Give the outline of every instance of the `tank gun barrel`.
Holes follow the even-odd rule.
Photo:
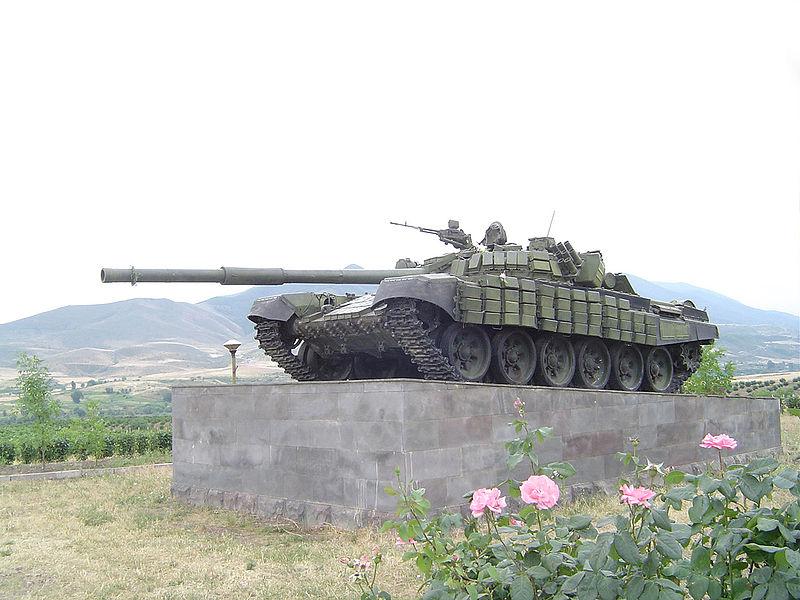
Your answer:
[[[288,283],[367,284],[376,284],[387,278],[408,275],[417,275],[427,273],[425,269],[419,268],[373,270],[357,269],[329,270],[292,270],[277,268],[251,268],[221,267],[217,269],[137,269],[132,267],[127,269],[111,268],[101,268],[101,282],[106,283],[115,283],[124,282],[134,284],[141,282],[163,282],[218,283],[224,285],[280,285]]]

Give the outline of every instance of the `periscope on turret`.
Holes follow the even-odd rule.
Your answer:
[[[160,269],[101,269],[101,282],[215,282],[225,285],[281,285],[287,283],[342,284],[377,284],[375,294],[336,294],[326,291],[277,295],[255,301],[248,317],[254,324],[259,345],[271,359],[296,380],[333,380],[405,377],[521,385],[572,386],[593,389],[612,388],[627,391],[675,392],[699,366],[701,346],[718,339],[718,328],[691,301],[663,303],[637,295],[625,274],[607,272],[600,251],[577,252],[569,241],[558,242],[552,237],[532,237],[525,246],[508,242],[503,224],[493,221],[478,245],[452,219],[444,230],[392,223],[436,236],[457,251],[421,261],[401,258],[393,270],[294,270],[278,268]]]

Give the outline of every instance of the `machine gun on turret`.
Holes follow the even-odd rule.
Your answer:
[[[461,229],[457,220],[449,220],[447,229],[440,230],[410,225],[406,223],[389,222],[393,225],[416,229],[421,232],[430,234],[437,235],[441,241],[462,250],[474,249],[475,247],[471,239],[471,235],[467,234]]]

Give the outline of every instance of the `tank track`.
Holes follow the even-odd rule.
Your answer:
[[[690,370],[680,369],[676,368],[673,373],[673,378],[665,393],[672,394],[680,393],[681,387],[689,378],[694,372]]]
[[[416,301],[404,299],[390,302],[386,312],[386,325],[392,336],[426,380],[459,380],[458,376],[448,360],[437,347],[426,330],[422,321],[418,318]]]
[[[259,346],[265,353],[294,379],[300,381],[311,381],[316,379],[317,375],[297,357],[291,352],[291,348],[283,339],[280,332],[281,321],[264,320],[256,324],[256,332],[255,339],[259,342]]]
[[[699,368],[699,359],[694,362],[690,361],[684,356],[683,352],[690,344],[682,344],[681,351],[674,359],[674,368],[673,379],[665,393],[675,394],[680,393],[682,386]]]

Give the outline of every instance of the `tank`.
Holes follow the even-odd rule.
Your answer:
[[[700,365],[701,346],[718,339],[718,328],[691,301],[663,302],[637,295],[625,274],[607,272],[601,251],[577,252],[568,241],[558,242],[552,237],[532,237],[525,246],[508,242],[502,223],[492,223],[478,244],[453,221],[440,230],[393,223],[438,236],[441,241],[454,247],[455,251],[419,262],[401,258],[392,270],[290,270],[277,268],[161,269],[101,269],[102,282],[217,282],[224,285],[279,285],[287,283],[320,283],[320,292],[283,294],[256,300],[247,318],[255,325],[255,337],[265,354],[297,381],[411,377],[442,380],[634,391],[641,389],[673,394]],[[323,284],[377,284],[375,294],[336,294],[324,291]]]

